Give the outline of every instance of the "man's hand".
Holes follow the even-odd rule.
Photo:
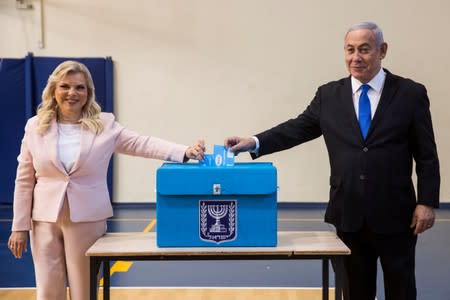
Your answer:
[[[12,253],[15,257],[16,258],[21,258],[23,252],[27,252],[28,232],[29,231],[13,231],[10,236],[9,240],[8,241],[8,247]]]
[[[240,153],[241,152],[251,151],[255,149],[256,145],[256,144],[255,140],[251,137],[241,137],[234,136],[230,137],[227,137],[224,141],[224,145],[226,148],[230,148],[230,151],[234,153],[236,155]]]
[[[424,232],[424,231],[429,229],[434,225],[435,219],[435,215],[434,210],[432,207],[424,205],[418,204],[415,209],[413,216],[412,222],[410,227],[413,228],[415,227],[414,234],[418,234]]]

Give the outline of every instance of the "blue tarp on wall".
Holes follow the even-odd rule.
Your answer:
[[[89,68],[94,81],[97,100],[104,112],[113,112],[113,63],[111,58],[74,58],[52,57],[36,57],[30,54],[22,59],[0,59],[0,106],[2,110],[2,116],[0,120],[0,203],[12,203],[13,199],[14,183],[17,165],[17,157],[19,153],[21,140],[23,136],[26,120],[35,115],[37,106],[41,101],[41,94],[47,82],[48,77],[57,65],[68,59],[82,62]],[[112,197],[112,160],[108,172],[108,186]]]

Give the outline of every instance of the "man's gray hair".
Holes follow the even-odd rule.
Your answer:
[[[372,22],[361,22],[353,25],[349,28],[346,34],[346,36],[352,31],[362,29],[367,29],[372,30],[375,36],[376,42],[377,47],[380,47],[383,42],[384,44],[383,34],[381,28],[378,27],[378,25]]]

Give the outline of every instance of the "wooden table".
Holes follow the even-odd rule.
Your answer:
[[[335,272],[335,298],[340,300],[345,280],[345,276],[342,270],[344,257],[351,252],[333,231],[303,231],[299,232],[287,231],[278,233],[278,245],[274,247],[222,247],[166,248],[160,248],[156,246],[156,236],[154,232],[146,233],[140,232],[108,233],[99,239],[90,247],[86,253],[90,258],[90,300],[97,300],[97,276],[101,265],[103,262],[104,290],[104,299],[109,300],[110,276],[110,261],[117,260],[133,261],[138,260],[221,260],[275,260],[298,259],[315,259],[322,260],[322,299],[329,300],[329,261],[332,261]]]

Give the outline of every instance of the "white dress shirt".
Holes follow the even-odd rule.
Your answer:
[[[386,76],[385,71],[381,68],[377,74],[372,80],[367,83],[370,87],[368,91],[368,96],[370,101],[371,111],[371,119],[373,119],[377,107],[380,100],[381,95],[385,80]],[[357,79],[352,76],[351,79],[352,88],[353,102],[357,118],[359,118],[359,99],[361,91],[360,87],[364,84]]]

